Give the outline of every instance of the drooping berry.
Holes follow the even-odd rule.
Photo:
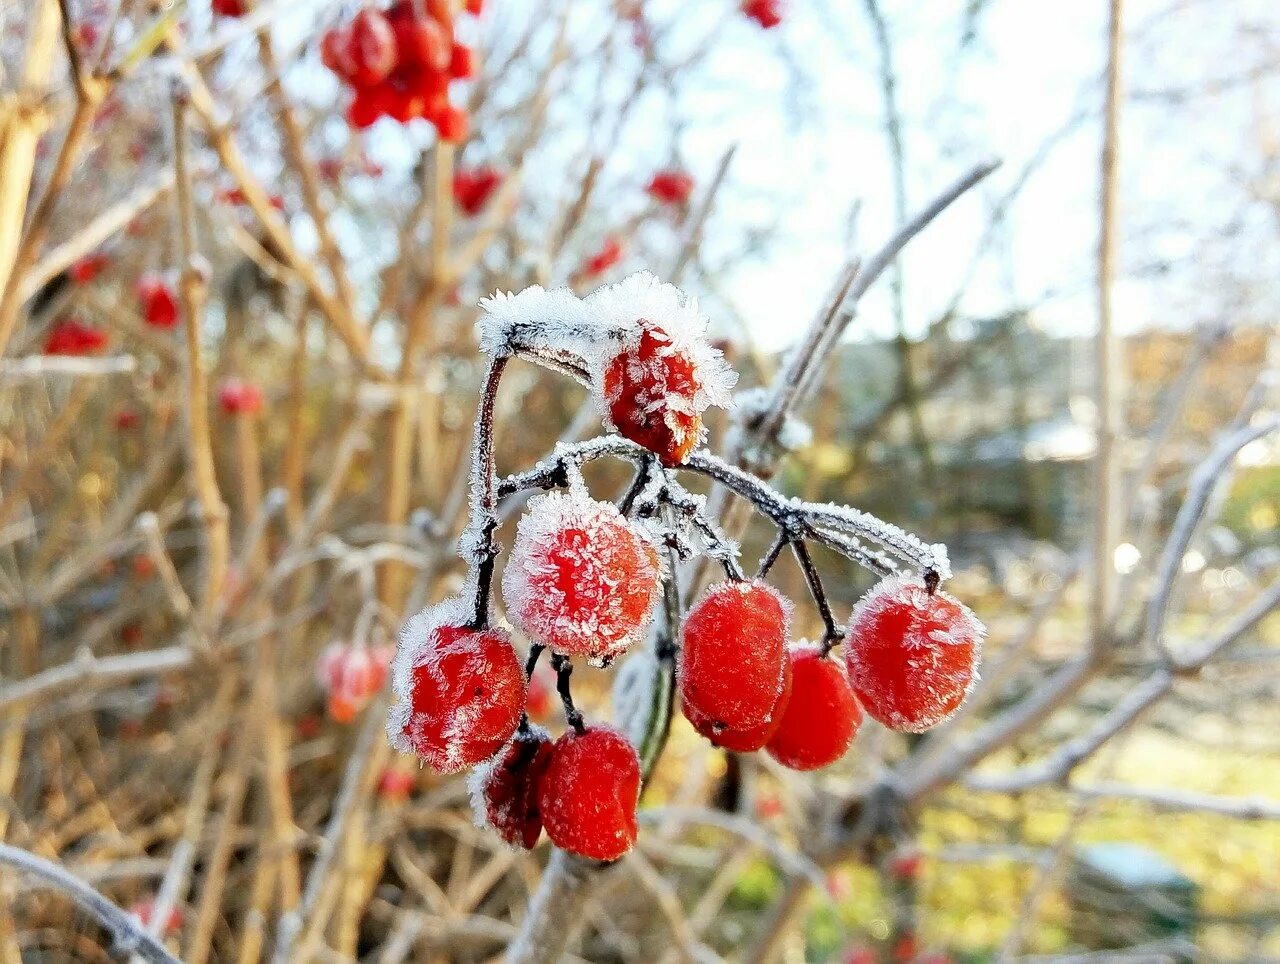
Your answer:
[[[456,41],[452,44],[447,71],[450,78],[455,79],[469,79],[475,75],[475,58],[472,49]]]
[[[688,715],[701,717],[713,731],[750,729],[767,723],[783,688],[790,605],[768,584],[754,580],[716,584],[689,610],[682,631],[679,675],[682,698]]]
[[[580,273],[589,278],[597,277],[622,261],[624,251],[622,243],[617,237],[609,236],[602,243],[600,248],[585,259]]]
[[[549,837],[560,848],[595,860],[610,861],[619,859],[632,848],[638,833],[636,814],[641,778],[639,760],[635,750],[622,734],[610,727],[590,726],[580,733],[573,729],[566,731],[554,744],[551,762],[540,782],[539,799],[543,822]]]
[[[763,29],[771,29],[779,25],[783,21],[784,6],[782,0],[743,0],[741,7],[743,13],[749,18],[755,21]]]
[[[317,681],[327,696],[327,709],[331,718],[340,723],[350,723],[360,711],[365,708],[382,688],[388,676],[391,653],[387,648],[334,643],[323,651],[317,664]]]
[[[261,410],[264,400],[262,391],[255,383],[239,378],[232,377],[224,380],[218,388],[218,402],[223,412],[229,415],[244,414],[248,415],[257,413]]]
[[[665,330],[656,322],[644,321],[638,344],[614,357],[605,367],[602,388],[610,419],[620,434],[654,452],[665,465],[674,466],[684,461],[700,439],[703,424],[696,400],[698,385],[694,360],[676,348]]]
[[[501,185],[504,179],[502,174],[491,166],[484,165],[471,169],[460,169],[455,172],[453,180],[453,193],[455,202],[460,210],[468,216],[474,216],[480,212],[493,194]]]
[[[661,203],[675,205],[687,203],[693,191],[694,183],[692,176],[685,172],[677,169],[664,169],[655,173],[651,179],[647,188],[649,195]]]
[[[89,326],[76,319],[67,319],[56,324],[50,329],[43,346],[44,353],[50,355],[83,356],[99,353],[106,348],[109,339],[106,330]]]
[[[779,725],[766,746],[768,753],[786,767],[797,770],[812,770],[827,766],[845,755],[862,720],[862,711],[849,684],[844,666],[836,659],[823,654],[819,646],[797,645],[790,648],[788,654],[792,677],[791,697],[783,711]]]
[[[931,594],[919,579],[898,576],[886,578],[863,597],[854,610],[845,642],[845,654],[851,685],[868,714],[891,729],[918,733],[942,722],[960,706],[977,677],[977,669],[985,628],[971,611],[948,594],[937,591]]]
[[[491,827],[509,844],[531,850],[537,843],[544,827],[539,798],[540,784],[552,760],[552,740],[543,728],[531,724],[527,729],[517,731],[511,742],[495,757],[475,772],[469,782],[477,820]]]
[[[553,493],[530,500],[528,513],[521,519],[501,586],[509,618],[531,639],[559,653],[606,659],[620,654],[640,637],[660,588],[661,566],[654,543],[622,515],[612,503],[594,501],[582,493]]]
[[[757,725],[736,729],[718,727],[712,719],[703,715],[682,699],[682,708],[686,717],[698,732],[719,748],[742,753],[755,752],[765,747],[780,725],[791,694],[792,680],[792,662],[785,659],[783,683],[774,705],[765,721]]]
[[[103,253],[94,253],[81,258],[74,262],[68,270],[69,275],[72,281],[77,284],[86,284],[94,280],[110,263],[109,257]]]
[[[508,633],[500,629],[477,630],[466,625],[466,606],[456,598],[411,617],[402,631],[393,676],[393,688],[400,700],[389,712],[388,731],[392,745],[404,752],[414,752],[440,773],[456,773],[493,756],[515,733],[527,695],[524,674]]]
[[[400,66],[412,66],[437,71],[448,70],[451,58],[451,47],[447,33],[439,22],[427,16],[419,16],[411,4],[395,4],[388,10],[387,17],[395,35]]]
[[[151,327],[166,329],[174,327],[178,323],[179,311],[176,295],[162,276],[151,274],[140,277],[135,287],[144,322]]]
[[[373,8],[364,8],[355,15],[348,27],[347,43],[353,71],[349,78],[355,86],[362,88],[374,86],[387,78],[395,67],[397,58],[396,35],[382,12]]]

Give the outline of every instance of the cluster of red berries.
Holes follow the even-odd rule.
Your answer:
[[[383,116],[404,123],[421,118],[434,125],[443,141],[462,142],[468,134],[469,120],[466,111],[450,102],[449,82],[475,76],[474,51],[455,39],[452,9],[446,0],[426,0],[425,4],[407,0],[397,0],[385,12],[369,6],[359,11],[349,23],[326,31],[321,43],[322,62],[355,90],[347,116],[352,126],[365,129]],[[468,11],[478,12],[479,4],[468,4]]]
[[[787,644],[790,605],[771,587],[758,579],[716,584],[689,611],[682,632],[680,679],[683,711],[696,730],[718,746],[743,753],[764,749],[787,768],[813,770],[834,763],[847,751],[866,713],[891,729],[918,733],[943,721],[960,705],[975,679],[983,628],[971,612],[956,600],[910,577],[889,577],[870,591],[858,604],[844,639],[844,660],[832,658],[833,639],[822,645]]]
[[[317,665],[317,681],[327,697],[326,707],[330,718],[339,723],[349,723],[364,709],[381,690],[387,679],[392,653],[388,648],[335,642],[322,652]]]

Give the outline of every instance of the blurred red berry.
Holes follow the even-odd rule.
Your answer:
[[[783,19],[784,6],[781,0],[743,0],[741,7],[743,13],[758,24],[762,29],[771,29],[779,25]]]
[[[174,327],[178,323],[179,311],[176,295],[162,276],[152,274],[144,276],[138,280],[135,291],[140,303],[143,318],[146,324],[152,327],[165,329]]]
[[[660,588],[661,567],[656,546],[611,503],[594,501],[584,495],[552,493],[531,499],[527,513],[521,520],[501,584],[509,619],[531,639],[559,653],[603,659],[619,655],[640,637]]]
[[[942,722],[960,706],[974,682],[985,629],[969,609],[950,596],[939,591],[931,594],[918,579],[902,577],[887,577],[863,597],[853,612],[845,642],[845,656],[851,684],[867,713],[890,729],[918,733]]]
[[[918,952],[918,942],[916,936],[910,932],[906,932],[899,937],[892,948],[891,952],[892,960],[901,964],[908,964],[916,959]]]
[[[635,750],[621,733],[606,726],[590,726],[580,733],[573,729],[566,731],[554,744],[551,761],[540,783],[539,800],[544,826],[552,842],[562,849],[596,860],[613,861],[625,855],[635,843],[638,831],[636,812],[641,780],[639,760]]]
[[[397,4],[388,11],[388,19],[395,35],[400,67],[408,65],[435,71],[447,70],[450,64],[451,46],[447,33],[438,21],[426,16],[419,16],[411,4]]]
[[[255,383],[239,378],[232,377],[223,381],[218,390],[218,401],[223,413],[230,415],[243,414],[248,415],[258,413],[264,405],[264,397],[262,391]]]
[[[620,434],[654,452],[665,466],[681,464],[701,439],[702,421],[696,402],[700,387],[694,358],[676,348],[666,331],[657,323],[645,321],[637,344],[619,353],[605,366],[602,388],[610,419]]]
[[[474,216],[480,212],[493,194],[503,183],[503,175],[491,166],[484,165],[470,169],[460,169],[455,172],[453,180],[453,196],[458,207],[465,215]]]
[[[154,560],[148,554],[138,554],[133,557],[132,564],[132,569],[134,577],[140,580],[147,580],[153,577],[156,569]]]
[[[244,0],[211,0],[212,11],[217,15],[229,17],[242,17],[246,12],[246,5]]]
[[[473,16],[481,16],[483,12],[484,0],[465,0],[464,7],[467,13]]]
[[[475,59],[472,49],[458,42],[453,42],[451,49],[447,72],[452,79],[468,79],[473,77],[475,73]]]
[[[43,345],[43,352],[49,355],[82,356],[97,354],[105,349],[109,340],[106,330],[88,326],[76,319],[69,319],[56,323],[50,330]]]
[[[892,855],[887,864],[887,870],[891,876],[904,880],[913,880],[919,877],[923,864],[923,856],[917,848],[908,848]]]
[[[402,802],[410,797],[417,783],[414,774],[398,767],[387,767],[380,776],[377,789],[379,797],[385,801],[394,803]]]
[[[757,816],[762,819],[768,819],[782,815],[785,811],[782,802],[776,794],[770,793],[760,794],[756,801],[755,810]]]
[[[121,408],[115,415],[114,424],[117,431],[127,431],[137,427],[141,421],[141,414],[135,409],[130,407]]]
[[[141,624],[136,622],[130,622],[121,627],[120,634],[121,642],[128,647],[135,647],[142,642],[143,634]]]
[[[411,619],[403,632],[399,659],[405,667],[403,677],[397,675],[397,692],[402,701],[391,711],[389,730],[397,747],[412,751],[440,773],[455,773],[494,756],[516,730],[525,703],[526,687],[523,670],[508,633],[500,629],[477,630],[463,625],[429,625],[419,628]]]
[[[317,665],[317,680],[328,697],[327,707],[331,718],[340,723],[349,723],[373,699],[386,683],[392,653],[386,648],[334,643],[323,651]]]
[[[302,740],[314,739],[320,732],[322,723],[321,718],[315,714],[308,713],[299,717],[295,724],[295,729],[297,737]]]
[[[396,36],[385,16],[378,9],[367,7],[358,12],[347,27],[347,42],[352,70],[348,80],[358,88],[370,87],[380,83],[390,75],[396,64],[397,54]]]
[[[340,179],[343,168],[342,160],[338,158],[323,158],[317,162],[317,170],[321,177],[327,182],[332,183],[336,182]]]
[[[129,912],[135,918],[145,927],[150,927],[155,911],[155,899],[148,898],[137,902],[130,907]],[[165,920],[162,931],[162,936],[168,937],[178,932],[183,924],[183,914],[180,908],[174,907],[169,910]]]
[[[69,275],[72,281],[77,284],[86,284],[94,280],[110,263],[109,257],[102,253],[95,253],[81,258],[74,262],[68,270]]]
[[[788,650],[792,679],[790,698],[784,707],[779,725],[767,744],[767,752],[786,767],[797,770],[812,770],[827,766],[844,755],[861,723],[862,711],[849,684],[842,662],[825,654],[817,646],[795,645]]]
[[[682,171],[674,169],[668,169],[655,172],[649,183],[647,191],[654,199],[662,203],[675,205],[687,203],[693,191],[694,183],[692,176]]]
[[[556,702],[556,674],[545,662],[536,667],[527,684],[526,714],[535,719],[543,719],[551,712]]]
[[[602,244],[599,250],[587,258],[582,266],[581,273],[588,278],[599,276],[612,267],[620,263],[623,257],[623,247],[621,241],[615,237],[609,236]]]
[[[460,143],[466,140],[469,132],[469,116],[465,109],[451,105],[447,105],[434,120],[440,137],[443,141],[453,143]]]
[[[700,713],[692,705],[682,701],[682,709],[686,717],[698,732],[719,748],[741,753],[754,752],[764,748],[781,723],[784,710],[790,698],[792,682],[791,660],[785,660],[782,686],[767,719],[757,725],[734,729],[717,725],[713,719]]]
[[[760,580],[714,584],[688,612],[682,631],[679,680],[685,711],[706,719],[715,730],[753,728],[767,722],[783,687],[790,606],[772,587]]]
[[[511,845],[531,849],[536,845],[543,829],[543,821],[539,801],[539,788],[553,757],[552,743],[546,731],[535,725],[518,731],[510,743],[486,765],[477,771],[472,783],[473,803],[478,816]]]

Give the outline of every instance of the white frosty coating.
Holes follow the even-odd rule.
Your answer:
[[[806,447],[812,442],[813,434],[811,427],[803,421],[787,412],[777,435],[776,444],[785,452],[795,452]],[[765,414],[771,404],[771,393],[766,387],[755,387],[737,394],[734,400],[743,423],[748,425]]]
[[[485,787],[495,767],[505,758],[512,743],[524,741],[550,741],[550,735],[545,728],[531,722],[526,730],[517,730],[511,741],[490,758],[477,765],[468,776],[466,784],[473,813],[473,820],[476,827],[483,830],[491,829],[488,817],[485,795]],[[506,843],[513,850],[523,850],[515,845]]]
[[[612,503],[595,501],[581,493],[569,494],[555,492],[531,498],[527,511],[518,524],[516,538],[500,584],[509,619],[531,639],[557,648],[552,637],[593,643],[595,656],[606,657],[622,652],[639,639],[659,593],[662,561],[651,535],[631,524]],[[622,580],[627,579],[599,564],[599,553],[585,552],[573,563],[582,576],[575,585],[580,592],[601,586],[601,595],[594,605],[581,605],[576,615],[566,611],[565,594],[552,585],[560,569],[547,557],[546,548],[554,544],[562,550],[556,537],[567,528],[583,530],[587,546],[605,546],[616,540],[621,525],[653,548],[657,562],[643,618],[635,625],[619,618],[619,596],[639,588]]]
[[[962,702],[967,699],[979,680],[983,641],[986,635],[986,628],[970,609],[950,595],[939,590],[932,594],[957,606],[958,631],[950,632],[935,628],[927,637],[928,641],[909,630],[903,643],[906,665],[915,672],[934,678],[938,676],[936,650],[938,646],[957,645],[972,638],[974,645],[972,671],[965,685]],[[894,575],[883,579],[855,605],[849,624],[851,632],[865,620],[874,620],[892,605],[908,604],[917,609],[923,609],[930,597],[921,580],[916,576]],[[890,718],[884,722],[892,729],[903,732],[923,732],[945,719],[909,720],[890,706],[882,705],[877,708]],[[862,671],[859,648],[846,642],[846,658],[851,678],[866,679],[868,675]]]
[[[812,503],[791,499],[791,504],[817,524],[831,527],[878,543],[905,560],[922,568],[934,568],[943,581],[951,578],[952,573],[946,548],[943,544],[927,544],[904,530],[873,515],[851,507],[832,503]]]
[[[585,361],[601,352],[601,342],[610,335],[602,318],[566,287],[549,291],[536,284],[516,294],[499,292],[479,302],[484,314],[476,324],[481,350],[492,356],[510,355],[518,348],[544,349],[554,352],[571,351]]]
[[[657,659],[651,649],[647,647],[635,651],[625,659],[617,670],[611,692],[611,698],[616,725],[633,745],[638,747],[643,743],[649,721],[649,713],[660,667]]]
[[[712,405],[728,408],[733,406],[732,390],[739,376],[728,365],[720,351],[712,347],[708,339],[709,320],[699,309],[696,299],[673,285],[661,282],[649,272],[638,272],[619,282],[598,289],[584,299],[585,303],[608,328],[622,333],[624,347],[634,347],[639,343],[642,320],[659,325],[672,341],[672,347],[692,360],[698,387],[694,401],[697,414]],[[610,358],[597,355],[592,361],[597,388],[603,377],[603,367]]]
[[[439,659],[435,649],[435,634],[440,627],[463,625],[472,617],[471,604],[465,595],[449,596],[435,605],[421,610],[406,621],[400,631],[396,652],[391,667],[391,688],[397,698],[388,709],[387,729],[390,746],[403,753],[415,752],[405,732],[411,713],[410,699],[414,669]]]

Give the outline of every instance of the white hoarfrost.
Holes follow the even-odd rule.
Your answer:
[[[411,713],[411,696],[414,672],[418,667],[429,666],[435,674],[439,656],[437,631],[442,627],[465,625],[471,617],[470,602],[465,594],[450,597],[411,616],[401,628],[396,651],[391,668],[391,688],[397,698],[388,711],[387,730],[390,744],[401,752],[410,753],[414,750],[405,732]]]
[[[652,649],[647,646],[635,650],[624,660],[616,672],[611,692],[615,724],[633,746],[641,747],[650,723],[650,710],[661,667]]]

